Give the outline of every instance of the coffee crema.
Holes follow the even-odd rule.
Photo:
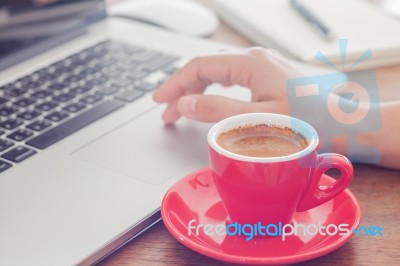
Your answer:
[[[250,125],[240,126],[222,133],[217,137],[217,144],[224,149],[233,153],[240,155],[254,157],[278,157],[290,155],[299,152],[307,147],[308,143],[304,136],[287,127],[275,125],[259,124],[255,125]]]

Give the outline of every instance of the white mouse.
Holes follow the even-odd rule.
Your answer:
[[[171,30],[189,35],[200,36],[207,36],[213,33],[217,28],[219,24],[218,17],[210,10],[198,3],[188,0],[136,0],[134,1],[126,1],[116,5],[109,10],[110,16],[122,17],[140,21],[159,26]]]

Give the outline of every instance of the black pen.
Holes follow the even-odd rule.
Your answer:
[[[329,41],[334,39],[336,37],[335,36],[332,31],[311,12],[308,8],[303,5],[297,0],[290,0],[290,3],[293,8],[321,35],[324,39],[329,40]]]

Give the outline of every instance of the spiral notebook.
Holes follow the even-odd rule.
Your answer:
[[[388,16],[382,11],[365,1],[361,0],[302,0],[301,3],[314,13],[328,26],[334,31],[336,39],[331,41],[325,40],[318,35],[304,18],[299,15],[291,6],[288,0],[216,0],[217,10],[222,19],[257,44],[266,47],[275,48],[288,55],[305,62],[311,62],[321,64],[321,57],[324,57],[341,69],[345,70],[366,68],[394,64],[400,62],[400,21]],[[338,44],[339,39],[346,40],[347,46],[342,48],[342,56]],[[319,51],[320,60],[316,60],[316,55]]]

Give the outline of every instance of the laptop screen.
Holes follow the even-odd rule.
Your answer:
[[[85,32],[85,26],[106,17],[104,0],[0,0],[0,70],[1,70],[66,41]]]

